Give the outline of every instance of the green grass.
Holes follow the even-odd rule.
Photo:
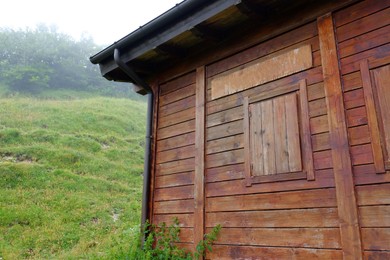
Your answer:
[[[138,227],[140,216],[146,103],[138,101],[100,97],[95,98],[68,100],[46,100],[30,98],[0,98],[0,258],[7,259],[112,259],[125,254],[130,249],[130,241]]]

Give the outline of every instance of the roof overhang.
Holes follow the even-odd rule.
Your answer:
[[[218,49],[226,43],[243,37],[249,33],[276,24],[281,24],[281,21],[294,17],[299,23],[304,24],[309,19],[315,19],[319,11],[325,12],[357,1],[355,0],[329,0],[325,1],[311,0],[298,0],[292,1],[284,0],[187,0],[182,2],[153,20],[108,47],[90,58],[92,63],[99,64],[102,75],[109,80],[135,83],[133,79],[120,69],[114,59],[114,52],[117,48],[121,54],[120,59],[145,81],[152,79],[158,74],[180,64],[184,61],[195,57],[199,54]],[[306,14],[315,9],[312,17],[308,16],[304,19],[299,20],[299,13]],[[267,31],[272,36],[274,32]],[[285,30],[292,29],[286,26]]]

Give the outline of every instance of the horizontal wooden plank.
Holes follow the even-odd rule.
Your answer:
[[[281,247],[320,248],[333,248],[338,249],[341,247],[340,242],[339,228],[262,228],[222,228],[217,240],[214,244],[250,245],[273,246]],[[208,227],[207,232],[211,231]]]
[[[331,188],[322,189],[298,191],[294,191],[274,193],[253,194],[224,197],[220,197],[208,198],[206,201],[206,212],[231,211],[262,210],[287,209],[315,208],[320,207],[336,207],[335,189]]]
[[[175,91],[172,92],[165,95],[160,96],[159,102],[159,106],[161,107],[173,102],[183,99],[190,96],[195,95],[195,84],[193,84],[188,86],[180,88]]]
[[[313,152],[327,150],[331,149],[330,148],[330,136],[328,132],[327,133],[323,133],[314,135],[312,135],[312,144]]]
[[[193,184],[194,178],[194,172],[183,172],[185,173],[180,173],[168,175],[156,176],[155,181],[155,188],[160,188],[171,187],[187,185]]]
[[[390,62],[390,43],[389,43],[376,48],[375,48],[344,58],[340,60],[341,66],[341,71],[343,75],[354,72],[360,69],[360,60],[366,59],[369,61],[370,67],[377,67],[386,64]]]
[[[354,176],[355,185],[360,185],[388,183],[390,182],[390,170],[389,172],[388,170],[386,174],[376,174],[376,170],[374,164],[366,164],[368,165],[363,165],[353,166]]]
[[[390,228],[361,228],[362,239],[363,245],[365,250],[390,250]]]
[[[384,26],[388,25],[388,17],[390,17],[390,7],[380,11],[361,18],[350,23],[340,26],[336,29],[336,33],[338,41],[341,42],[357,36],[374,30]]]
[[[230,109],[213,114],[210,115],[206,117],[206,126],[209,127],[218,125],[233,121],[235,121],[243,118],[244,111],[242,107],[236,107]]]
[[[390,205],[385,205],[387,206],[365,206],[359,207],[360,219],[360,223],[361,227],[390,227]]]
[[[186,146],[174,149],[158,152],[156,156],[156,162],[158,163],[162,163],[166,162],[173,161],[190,158],[195,157],[195,145],[188,145],[190,146]]]
[[[163,128],[163,129],[158,130],[157,137],[158,140],[180,135],[187,133],[192,132],[195,130],[195,119],[193,120],[187,121],[179,124]]]
[[[289,191],[303,189],[311,189],[327,187],[334,187],[334,177],[331,169],[325,170],[315,171],[316,181],[309,182],[306,180],[294,180],[286,182],[281,181],[277,182],[267,183],[263,185],[261,184],[255,184],[247,188],[247,184],[246,180],[236,180],[208,183],[206,185],[206,197],[225,196],[248,194],[259,193],[273,192],[282,191]]]
[[[190,185],[186,186],[171,187],[163,188],[159,188],[154,190],[154,201],[178,200],[186,199],[190,199],[194,197],[194,187],[193,185]]]
[[[320,249],[289,248],[277,247],[269,247],[247,246],[241,246],[213,245],[213,251],[207,253],[207,259],[217,259],[221,260],[236,259],[294,259],[298,260],[317,259],[342,259],[342,250]]]
[[[240,135],[236,135],[219,139],[208,141],[206,144],[206,153],[209,154],[215,153],[232,150],[235,149],[239,149],[244,147],[244,138],[242,134],[238,134]]]
[[[195,83],[195,79],[196,77],[195,72],[191,72],[187,74],[179,77],[163,84],[161,85],[160,90],[160,95],[164,95],[187,86],[192,85]]]
[[[195,132],[192,132],[184,134],[165,139],[157,141],[157,152],[159,152],[167,150],[174,149],[185,146],[191,145],[195,143]]]
[[[390,251],[364,251],[364,259],[369,260],[377,260],[390,259]]]
[[[321,98],[323,99],[319,99],[309,102],[309,116],[311,117],[315,117],[325,115],[327,114],[327,108],[325,100],[325,98]]]
[[[167,163],[157,164],[156,169],[156,174],[157,176],[162,175],[167,175],[177,173],[192,171],[194,171],[195,167],[195,161],[194,157],[189,159],[182,160],[170,162]]]
[[[333,167],[332,155],[331,150],[327,150],[323,151],[315,152],[313,154],[314,168],[317,170],[324,169],[328,169]]]
[[[349,141],[350,145],[357,145],[369,143],[371,139],[369,130],[368,125],[363,125],[361,126],[353,127],[348,129],[348,133]]]
[[[363,17],[367,16],[371,14],[379,11],[389,6],[390,5],[390,1],[388,0],[382,0],[378,1],[363,1],[343,9],[339,11],[334,13],[334,19],[336,27],[339,27],[345,24],[350,23]]]
[[[309,101],[315,100],[317,99],[324,98],[325,96],[324,87],[323,82],[320,82],[315,84],[307,86],[308,100]]]
[[[270,40],[238,53],[222,60],[212,64],[207,67],[207,77],[210,77],[227,70],[238,66],[276,51],[285,48],[303,41],[311,39],[317,35],[317,27],[315,21],[306,25],[300,27],[288,33],[281,35]],[[314,45],[313,49],[316,50],[318,49]],[[318,43],[318,36],[317,41]]]
[[[379,205],[390,204],[390,183],[385,183],[387,184],[372,185],[358,186],[356,188],[358,205],[360,206],[375,205]]]
[[[310,119],[310,130],[311,134],[317,134],[327,132],[329,132],[328,117],[327,115],[324,115],[316,117]]]
[[[206,157],[206,168],[210,168],[228,165],[240,163],[244,163],[244,149],[237,149],[239,150],[234,150],[225,152],[208,155]]]
[[[364,106],[363,107],[353,108],[355,109],[346,110],[346,115],[347,125],[348,127],[352,127],[362,125],[366,125],[368,122],[366,110]]]
[[[195,108],[193,107],[188,109],[163,117],[159,117],[158,120],[158,127],[159,129],[177,124],[183,122],[190,120],[195,118]]]
[[[366,144],[364,145],[359,145],[351,147],[350,150],[351,158],[353,166],[354,165],[368,164],[373,163],[374,159],[373,161],[372,149],[371,144]]]
[[[291,227],[333,227],[338,228],[339,222],[336,208],[318,208],[314,209],[302,209],[280,210],[256,211],[227,212],[206,213],[206,227],[212,227],[220,224],[223,228],[236,227],[250,227],[254,228],[258,227],[277,228],[282,227],[286,228]]]
[[[239,164],[229,165],[225,166],[212,168],[210,169],[206,169],[206,173],[205,180],[207,182],[213,182],[230,180],[243,179],[244,177],[244,165],[245,164],[241,163]]]
[[[195,95],[188,97],[174,102],[161,107],[160,106],[159,113],[159,117],[164,117],[169,115],[175,113],[194,107],[195,107]]]
[[[190,228],[182,227],[181,229],[180,227],[179,237],[179,241],[182,243],[193,243],[194,241],[194,228]]]
[[[241,134],[243,133],[243,120],[237,120],[239,121],[235,121],[228,123],[216,126],[211,127],[206,129],[206,137],[207,141],[234,135]]]
[[[194,211],[194,200],[192,199],[189,199],[185,200],[165,201],[160,201],[154,202],[153,213],[156,214],[165,214],[186,213],[193,213]]]
[[[362,88],[362,82],[360,70],[343,76],[342,79],[343,85],[343,89],[345,92],[360,88]]]
[[[345,109],[350,109],[360,107],[365,105],[364,99],[364,95],[363,90],[364,89],[360,88],[358,89],[357,89],[350,91],[344,93],[344,99]]]
[[[390,25],[383,27],[378,29],[359,36],[348,40],[343,42],[339,44],[339,52],[340,58],[343,58],[364,51],[377,47],[390,42]]]
[[[179,227],[193,227],[194,225],[194,219],[193,214],[157,214],[153,216],[153,222],[154,224],[165,223],[168,225],[172,225],[174,223],[174,219],[177,218],[179,223]]]

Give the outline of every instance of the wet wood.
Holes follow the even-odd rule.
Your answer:
[[[205,183],[204,179],[205,171],[205,132],[206,122],[205,106],[206,100],[205,95],[206,91],[205,74],[205,66],[199,67],[196,71],[196,113],[195,158],[195,166],[194,189],[193,193],[194,195],[194,248],[195,251],[198,243],[203,240],[204,235],[205,219],[204,221],[205,187]]]
[[[298,259],[302,260],[311,259],[342,259],[342,250],[318,249],[313,249],[282,247],[272,247],[240,246],[213,245],[213,251],[207,254],[207,259],[218,259],[222,260],[235,259],[257,259],[260,255],[264,259]]]
[[[162,175],[167,175],[177,173],[193,171],[195,166],[195,161],[194,157],[193,158],[181,160],[165,163],[158,164],[156,167],[156,174],[157,176]]]
[[[169,138],[157,141],[157,151],[159,152],[186,146],[191,145],[195,143],[195,132],[189,132],[191,133],[187,133]]]
[[[212,93],[212,99],[215,99],[262,84],[312,67],[313,63],[311,47],[310,45],[306,45],[289,51],[275,54],[256,60],[230,71],[225,72],[211,79],[210,82]]]
[[[309,182],[305,179],[295,180],[290,180],[286,186],[287,182],[281,181],[270,182],[263,185],[254,185],[247,187],[246,180],[241,179],[228,181],[215,182],[206,184],[206,197],[225,196],[238,195],[269,192],[288,191],[307,189],[312,189],[328,187],[334,187],[334,182],[333,173],[331,169],[324,170],[315,170],[316,182]]]
[[[174,200],[189,199],[194,198],[194,185],[189,185],[187,186],[181,186],[162,188],[156,188],[154,192],[154,199],[155,201]]]
[[[230,165],[219,167],[212,168],[206,170],[206,177],[205,181],[208,182],[214,182],[230,180],[243,179],[244,177],[244,171],[245,171],[243,162],[239,164]]]
[[[166,214],[185,213],[193,213],[194,211],[194,200],[192,199],[188,199],[186,200],[165,201],[160,201],[154,202],[154,214]]]
[[[271,228],[278,227],[286,227],[284,228],[293,227],[312,227],[310,228],[319,227],[333,227],[338,228],[338,217],[336,208],[318,208],[314,209],[298,209],[282,210],[260,211],[249,211],[233,212],[225,213],[227,212],[206,213],[206,223],[207,227],[212,227],[220,223],[224,228],[235,227],[235,228],[242,227],[252,227],[250,228],[263,227]]]
[[[273,246],[283,247],[318,248],[338,249],[341,248],[339,229],[337,228],[238,228],[222,228],[218,240],[214,243],[217,244],[250,245]],[[208,227],[207,231],[210,231]]]
[[[163,117],[159,117],[159,128],[162,128],[173,125],[190,120],[195,118],[195,108],[193,107],[188,109]]]
[[[219,139],[208,141],[206,145],[206,152],[207,154],[211,154],[226,151],[243,148],[244,146],[244,135],[242,134],[238,134],[240,135],[236,135]]]
[[[359,209],[360,217],[360,221],[361,227],[390,227],[390,208],[389,204],[384,206],[368,206],[360,207]]]
[[[362,238],[365,251],[366,250],[390,250],[390,228],[362,228],[361,230],[362,234]]]
[[[229,211],[259,210],[290,209],[308,208],[317,207],[336,207],[336,199],[334,189],[319,189],[317,190],[293,191],[287,192],[246,195],[242,195],[225,197],[220,197],[208,198],[206,201],[206,212]]]
[[[338,98],[342,96],[341,77],[339,67],[333,21],[332,16],[329,14],[318,18],[318,25],[324,80],[325,95],[328,109],[332,159],[335,179],[338,209],[340,221],[340,233],[344,259],[362,259],[362,250],[360,234],[356,201],[354,191],[354,185],[352,177],[352,171],[351,160],[347,143],[348,139],[346,128],[344,110],[344,105],[342,99]]]
[[[372,185],[362,186],[358,186],[356,187],[357,195],[357,201],[359,206],[376,205],[381,205],[390,204],[390,183],[384,183],[386,184]]]
[[[156,176],[155,185],[156,188],[174,187],[193,184],[194,176],[194,172],[187,172],[183,173],[173,174],[170,175]]]
[[[154,219],[155,223],[166,223],[167,225],[171,225],[174,223],[174,219],[177,218],[179,223],[179,227],[193,227],[194,225],[194,221],[193,214],[158,214],[154,216]]]

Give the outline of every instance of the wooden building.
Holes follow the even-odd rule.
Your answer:
[[[330,0],[326,1],[304,0],[186,0],[94,56],[90,60],[99,65],[103,76],[110,80],[134,82],[138,92],[149,95],[150,104],[145,172],[143,220],[150,219],[153,223],[168,222],[176,215],[181,223],[181,246],[191,248],[215,225],[222,224],[222,230],[212,253],[208,253],[206,259],[390,259],[390,0]]]

